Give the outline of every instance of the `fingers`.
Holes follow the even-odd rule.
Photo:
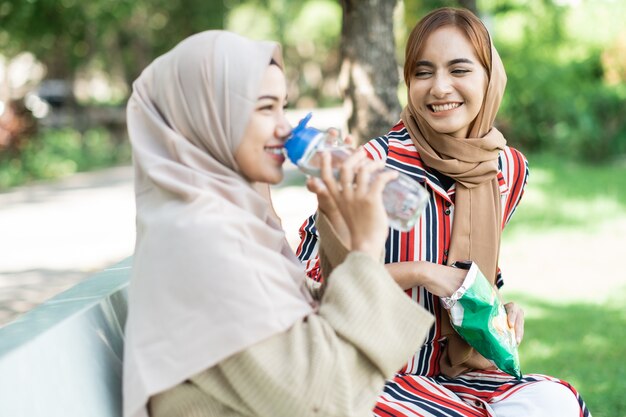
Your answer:
[[[504,305],[507,312],[508,326],[514,329],[516,337],[516,341],[519,346],[523,338],[524,332],[524,312],[515,302],[511,302]]]
[[[372,161],[365,157],[365,159],[361,159],[358,166],[356,167],[357,171],[355,182],[355,191],[358,196],[363,197],[371,193],[377,192],[377,185],[380,181],[377,175],[372,181],[373,174],[381,171],[384,167],[384,161]]]
[[[326,132],[327,136],[326,141],[328,145],[332,145],[335,146],[340,145],[344,143],[342,139],[341,138],[341,133],[339,129],[334,128],[330,128],[326,130]]]
[[[372,183],[370,192],[375,193],[381,193],[385,186],[391,181],[397,178],[399,174],[397,171],[387,170],[382,170],[384,167],[384,162],[381,161],[380,165],[377,165],[377,170],[380,170],[380,172]]]
[[[345,144],[354,149],[356,146],[356,141],[349,135],[344,138],[344,144]]]
[[[324,211],[333,226],[337,229],[337,225],[342,225],[349,242],[351,250],[363,251],[375,258],[379,257],[384,246],[388,231],[385,211],[382,199],[382,187],[396,174],[380,174],[379,172],[384,166],[384,162],[375,162],[369,159],[362,147],[348,156],[339,154],[334,154],[337,158],[334,173],[331,165],[330,154],[321,154],[321,178],[323,186],[312,181],[307,184],[310,190],[317,193],[320,210]]]
[[[323,152],[322,155],[321,173],[320,177],[328,192],[330,196],[331,196],[335,199],[338,197],[339,189],[337,183],[335,179],[331,164],[331,157],[327,152]]]
[[[306,182],[306,186],[307,190],[313,193],[317,194],[324,193],[328,194],[328,191],[326,187],[322,181],[316,177],[307,177]]]
[[[366,154],[361,147],[342,163],[339,173],[339,179],[341,186],[342,195],[346,198],[352,198],[354,194],[355,177],[359,177],[364,164],[368,161]],[[361,181],[362,184],[367,184],[369,183],[364,183]]]

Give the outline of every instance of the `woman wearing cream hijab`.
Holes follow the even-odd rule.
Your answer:
[[[404,367],[386,386],[376,405],[374,415],[387,417],[397,416],[576,417],[590,415],[581,397],[568,383],[549,376],[528,373],[518,380],[499,370],[476,352],[452,329],[446,312],[442,309],[439,297],[449,296],[458,289],[467,272],[451,266],[457,261],[473,260],[494,286],[503,285],[498,266],[501,231],[513,213],[522,195],[527,175],[527,162],[520,152],[507,146],[505,138],[493,125],[506,85],[504,68],[487,30],[480,20],[467,9],[443,8],[430,12],[417,23],[407,40],[404,77],[408,90],[408,103],[401,115],[401,120],[387,135],[371,140],[364,147],[372,159],[385,160],[388,167],[408,174],[430,191],[430,202],[414,229],[407,232],[391,230],[387,243],[386,260],[388,271],[413,299],[436,316],[436,321],[425,342]],[[514,302],[507,306],[509,326],[513,327],[520,343],[523,335],[523,312]],[[311,247],[316,236],[308,235],[301,247]],[[314,280],[320,276],[314,266],[308,273]],[[310,223],[303,230],[312,230]]]
[[[433,317],[407,298],[378,261],[383,250],[387,229],[380,193],[391,175],[380,175],[370,183],[369,174],[383,165],[369,161],[361,151],[347,162],[339,180],[356,186],[339,188],[326,162],[324,180],[310,183],[322,207],[345,216],[350,230],[351,251],[336,242],[331,223],[322,238],[337,267],[331,273],[321,302],[314,301],[306,289],[304,271],[290,249],[266,195],[268,185],[282,181],[283,145],[291,129],[284,116],[286,89],[279,46],[274,43],[253,41],[225,31],[208,31],[189,37],[148,66],[134,84],[128,107],[128,126],[134,157],[137,218],[137,237],[130,291],[124,362],[124,416],[249,416],[368,415],[384,383],[421,344]]]

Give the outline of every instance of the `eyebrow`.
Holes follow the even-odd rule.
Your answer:
[[[279,100],[277,96],[269,95],[263,95],[258,97],[258,100],[265,99],[270,99],[276,101],[278,101]]]
[[[276,96],[270,95],[262,95],[257,98],[257,100],[268,99],[278,102],[279,100],[280,99]],[[285,96],[285,101],[289,100],[288,99],[288,96]]]
[[[471,60],[467,58],[457,58],[452,60],[448,61],[447,66],[450,66],[461,63],[471,64],[475,63]],[[416,66],[423,66],[432,67],[436,66],[431,62],[426,60],[419,60],[421,61],[417,61]]]

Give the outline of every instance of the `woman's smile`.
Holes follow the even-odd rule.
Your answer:
[[[428,105],[428,106],[433,113],[440,113],[445,112],[456,109],[457,108],[463,104],[464,103],[456,102],[452,102],[454,103],[436,104],[432,104]]]
[[[277,145],[273,146],[266,146],[264,149],[267,154],[274,159],[280,163],[281,166],[284,163],[285,159],[284,150],[284,146],[282,145]]]

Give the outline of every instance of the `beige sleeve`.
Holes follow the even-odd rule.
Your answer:
[[[341,239],[326,216],[322,212],[318,211],[315,223],[319,234],[319,239],[320,243],[318,252],[320,261],[320,267],[321,273],[324,278],[329,277],[336,266],[340,265],[346,258],[350,251],[346,245]]]
[[[380,263],[363,253],[353,252],[333,272],[318,312],[295,324],[288,331],[273,336],[223,361],[218,365],[192,378],[190,383],[203,392],[205,407],[213,409],[215,415],[228,416],[342,416],[370,416],[378,396],[382,391],[385,379],[391,377],[421,345],[433,321],[433,317],[413,301],[399,288]]]
[[[320,300],[323,296],[329,277],[336,266],[341,264],[346,258],[350,251],[338,234],[328,219],[323,213],[318,211],[315,223],[319,234],[319,245],[318,254],[320,266],[320,273],[324,278],[321,283],[310,279],[307,282],[310,292],[316,300]],[[383,249],[380,258],[380,263],[384,262],[385,253]]]

